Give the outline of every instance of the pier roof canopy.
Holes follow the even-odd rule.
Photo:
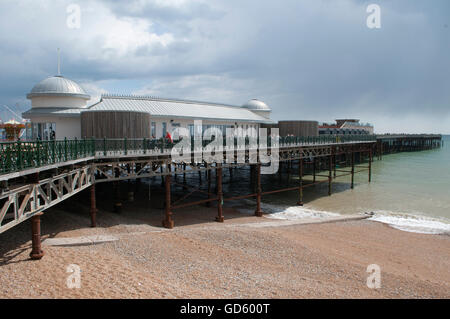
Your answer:
[[[259,123],[273,123],[271,120],[253,112],[250,109],[231,105],[196,101],[158,98],[152,97],[103,95],[100,101],[82,112],[105,111],[140,112],[148,113],[154,117],[169,117],[184,118],[203,119],[225,121],[243,121]]]

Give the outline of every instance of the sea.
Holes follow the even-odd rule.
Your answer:
[[[384,155],[382,160],[374,159],[372,166],[372,181],[368,183],[368,171],[356,173],[354,189],[350,188],[350,176],[339,176],[333,180],[332,195],[328,196],[328,182],[309,187],[304,189],[304,206],[297,206],[298,191],[291,191],[262,196],[262,209],[268,218],[293,220],[307,218],[326,218],[332,216],[352,214],[372,214],[370,220],[387,224],[400,230],[427,234],[450,234],[450,136],[443,136],[443,147],[437,149],[414,152],[408,152]],[[228,169],[224,169],[223,188],[225,197],[237,196],[252,193],[250,171],[248,167],[244,169],[234,170],[231,178]],[[263,175],[261,180],[263,192],[298,185],[298,178],[294,173],[290,177],[284,172],[280,178],[278,174]],[[225,206],[234,206],[245,212],[254,212],[255,203],[253,199],[234,202],[225,202]],[[200,186],[197,172],[188,175],[188,184],[206,189],[205,175]],[[184,191],[178,187],[178,196],[182,196]],[[305,176],[304,180],[311,180],[313,176]],[[327,181],[325,176],[316,179]],[[322,172],[318,175],[325,175],[329,172]],[[178,175],[179,183],[182,177]],[[176,197],[177,188],[174,189]]]
[[[415,152],[408,152],[386,155],[380,160],[375,159],[372,166],[372,181],[368,184],[368,173],[364,171],[355,175],[355,184],[354,189],[350,189],[350,176],[338,177],[333,183],[333,191],[332,196],[326,196],[328,191],[328,184],[324,183],[305,190],[305,205],[301,207],[292,204],[298,196],[295,192],[280,193],[273,196],[264,198],[266,212],[271,212],[271,218],[296,219],[314,216],[318,218],[337,215],[372,213],[371,220],[387,224],[395,228],[406,231],[430,234],[450,234],[450,136],[443,136],[443,147],[438,149]]]

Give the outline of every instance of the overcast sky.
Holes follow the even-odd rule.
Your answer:
[[[201,100],[241,105],[253,97],[265,101],[273,110],[273,120],[304,119],[332,122],[336,118],[350,117],[374,124],[376,132],[450,133],[450,1],[446,0],[282,0],[278,1],[246,0],[158,0],[109,1],[0,0],[0,103],[22,112],[31,107],[26,95],[37,82],[57,73],[57,48],[61,48],[62,74],[78,82],[94,97],[103,93],[134,94]],[[381,29],[369,29],[366,24],[368,4],[379,4],[381,11]],[[78,4],[81,10],[80,28],[70,28],[68,8],[69,4]],[[0,116],[6,121],[12,114],[2,109]]]

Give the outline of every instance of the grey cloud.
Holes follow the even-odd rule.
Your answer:
[[[143,17],[164,23],[180,21],[189,21],[195,19],[213,19],[224,15],[222,11],[212,7],[209,1],[188,1],[182,2],[180,1],[178,5],[171,5],[172,1],[156,1],[152,0],[144,1],[140,0],[122,1],[117,1],[112,0],[106,1],[116,14],[138,17]]]
[[[432,2],[404,0],[393,1],[325,0],[247,1],[225,0],[183,2],[177,6],[162,6],[153,1],[103,1],[79,2],[83,9],[84,26],[78,31],[64,29],[66,2],[43,1],[39,2],[1,2],[0,7],[0,26],[5,32],[0,33],[0,74],[2,103],[24,103],[24,97],[33,84],[56,71],[55,61],[56,47],[63,47],[63,73],[69,77],[99,86],[109,80],[138,81],[145,84],[133,90],[166,96],[209,99],[236,104],[241,104],[250,98],[261,98],[273,107],[275,119],[300,118],[328,121],[341,116],[361,117],[365,121],[377,121],[374,126],[385,129],[388,119],[398,117],[410,119],[412,125],[404,129],[414,131],[429,129],[440,119],[435,127],[449,132],[450,70],[450,15],[450,1],[436,0]],[[157,43],[132,46],[123,54],[118,54],[120,45],[105,50],[107,21],[126,21],[133,21],[133,28],[138,28],[137,21],[148,21],[150,26],[145,30],[136,30],[158,35],[171,34],[174,40],[166,46]],[[379,3],[382,9],[382,29],[370,31],[365,25],[367,14],[365,10],[369,3]],[[95,28],[104,28],[97,33]]]

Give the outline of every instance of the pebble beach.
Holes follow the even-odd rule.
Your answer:
[[[29,222],[24,223],[0,235],[0,298],[450,298],[450,235],[429,235],[404,232],[373,221],[361,220],[322,223],[282,225],[277,221],[265,217],[259,218],[239,212],[236,208],[226,207],[224,211],[225,223],[214,223],[216,208],[196,207],[174,213],[175,228],[170,230],[159,227],[164,213],[159,209],[150,209],[140,202],[125,208],[121,215],[102,210],[98,211],[98,228],[90,228],[88,209],[69,212],[58,208],[50,209],[42,218],[42,237],[45,256],[36,262],[28,258],[31,247]],[[58,238],[75,239],[87,236],[109,236],[117,240],[98,243],[87,243],[56,246],[46,244],[46,240]],[[375,289],[367,288],[367,266],[375,263],[381,268],[381,288]],[[67,288],[67,267],[72,264],[79,266],[81,271],[80,288]],[[259,223],[261,227],[253,227]]]

